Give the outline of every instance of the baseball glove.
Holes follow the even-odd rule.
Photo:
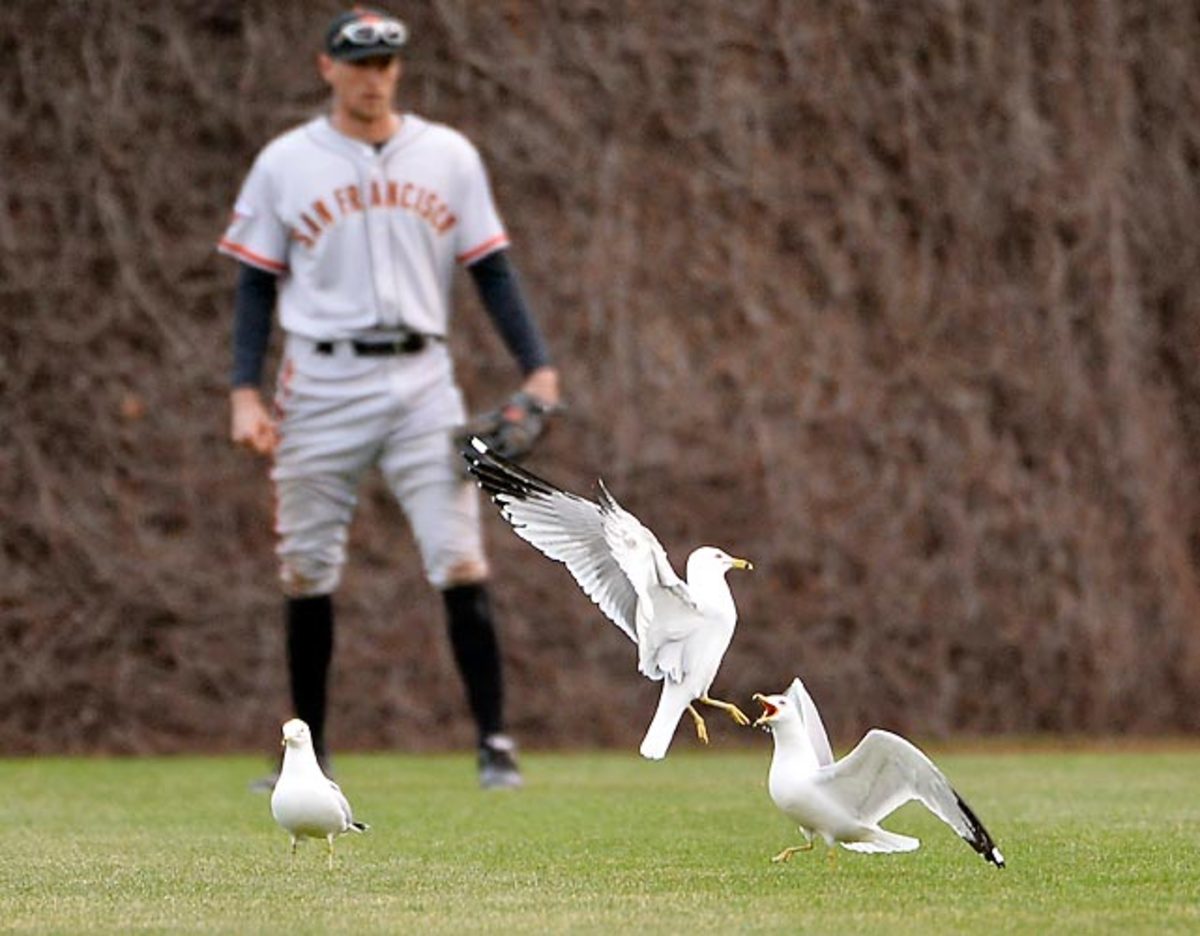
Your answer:
[[[478,436],[494,452],[511,461],[518,461],[530,453],[547,429],[547,418],[552,414],[559,411],[561,407],[546,404],[525,392],[517,391],[502,406],[473,418],[456,433],[456,441],[460,448],[468,446],[471,436]]]

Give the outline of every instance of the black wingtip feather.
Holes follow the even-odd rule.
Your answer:
[[[1005,861],[991,836],[973,811],[956,791],[955,793],[957,804],[967,822],[970,836],[964,836],[964,840],[985,860],[993,864],[998,868],[1005,868]]]
[[[485,447],[483,451],[477,450],[472,443],[479,441],[476,437],[472,437],[462,446],[461,453],[467,464],[468,471],[489,495],[502,494],[524,500],[532,494],[554,494],[559,490],[545,480],[513,463]]]

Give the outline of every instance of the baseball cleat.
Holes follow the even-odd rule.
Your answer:
[[[480,745],[478,759],[480,786],[484,789],[514,789],[523,786],[523,779],[515,759],[516,746],[514,741],[506,735],[495,734],[490,736]]]

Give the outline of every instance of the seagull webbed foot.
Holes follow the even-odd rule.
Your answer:
[[[709,744],[709,738],[705,721],[696,709],[692,705],[688,705],[687,710],[694,720],[698,738],[703,744]]]
[[[788,861],[794,853],[810,851],[814,848],[814,842],[810,841],[805,844],[798,846],[791,846],[785,849],[770,860],[775,863],[783,863]]]

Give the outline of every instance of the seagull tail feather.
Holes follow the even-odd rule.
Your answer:
[[[920,841],[916,838],[896,833],[880,828],[874,828],[870,837],[860,841],[840,842],[844,847],[853,851],[867,853],[889,853],[914,851],[919,847]]]
[[[691,700],[678,698],[669,684],[665,682],[655,714],[640,747],[640,753],[644,758],[656,760],[664,758],[671,743],[678,723]]]
[[[367,832],[370,828],[369,824],[358,821],[354,821],[349,824],[349,830],[359,833]]]
[[[1005,861],[1003,856],[985,827],[959,794],[955,791],[956,801],[968,828],[968,833],[961,836],[984,860],[993,864],[998,868],[1005,868]]]

